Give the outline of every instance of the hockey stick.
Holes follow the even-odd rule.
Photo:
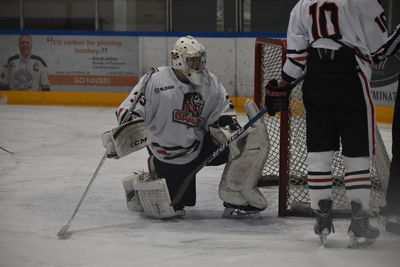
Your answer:
[[[87,194],[89,190],[89,189],[97,176],[101,168],[107,157],[107,153],[105,152],[93,175],[86,188],[71,217],[65,226],[62,227],[57,234],[58,238],[63,238],[68,230],[72,222]],[[132,104],[129,109],[126,116],[125,117],[122,121],[121,124],[125,123],[132,113],[142,94],[146,86],[151,75],[154,73],[155,69],[153,67],[147,74],[147,75],[140,89],[138,94],[136,96],[132,101]]]
[[[14,153],[0,146],[0,149],[13,155]]]
[[[261,118],[268,111],[266,106],[255,116],[251,119],[241,128],[234,133],[225,143],[220,145],[218,149],[209,156],[199,165],[195,168],[186,176],[178,190],[178,191],[174,198],[171,202],[171,206],[175,206],[180,202],[188,187],[190,183],[198,172],[224,151],[231,143],[237,139],[249,128],[254,125],[257,120]],[[290,88],[294,88],[297,85],[304,80],[304,74],[290,84]]]

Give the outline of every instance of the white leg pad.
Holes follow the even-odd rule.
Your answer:
[[[138,180],[134,187],[138,195],[139,200],[142,205],[144,212],[148,217],[160,219],[170,218],[179,216],[171,205],[171,201],[167,185],[165,179],[160,179],[145,181]]]
[[[139,176],[138,174],[134,174],[134,175],[126,177],[123,180],[123,185],[127,202],[127,206],[130,211],[143,211],[143,208],[137,196],[137,192],[135,191],[134,186],[137,182],[139,180]]]
[[[241,154],[228,162],[225,167],[222,177],[219,189],[220,198],[227,203],[238,205],[250,205],[257,208],[263,209],[267,207],[266,199],[257,186],[258,180],[260,179],[262,170],[268,156],[269,146],[268,137],[265,124],[261,121],[255,123],[255,127],[249,128],[246,138],[240,139],[237,144],[241,151]],[[246,111],[248,115],[250,119],[259,112],[253,101],[246,101]]]

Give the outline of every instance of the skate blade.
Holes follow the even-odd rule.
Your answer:
[[[258,212],[248,213],[242,212],[238,212],[226,208],[222,215],[223,218],[232,219],[247,219],[256,220],[261,219],[261,214]]]

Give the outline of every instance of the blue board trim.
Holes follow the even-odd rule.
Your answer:
[[[189,35],[196,37],[226,38],[254,38],[258,37],[281,38],[286,38],[286,33],[268,33],[264,32],[252,33],[225,33],[221,32],[215,33],[191,32],[139,32],[97,31],[81,31],[51,30],[0,30],[0,35],[18,35],[22,34],[39,35],[73,35],[96,36],[138,36],[161,37],[179,37]]]

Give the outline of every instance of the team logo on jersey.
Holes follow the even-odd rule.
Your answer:
[[[32,88],[33,81],[33,77],[31,72],[24,70],[18,70],[14,75],[14,85],[17,90],[28,90]]]
[[[39,70],[39,65],[36,61],[33,65],[33,70],[36,72],[40,71]]]
[[[204,106],[204,101],[201,95],[197,93],[188,93],[184,95],[182,110],[176,109],[173,112],[173,121],[179,123],[187,125],[189,127],[195,127],[200,128],[205,120],[201,116]]]

